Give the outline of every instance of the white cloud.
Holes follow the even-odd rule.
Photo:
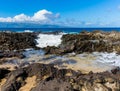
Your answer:
[[[1,17],[0,18],[0,22],[11,22],[12,20],[12,18],[10,17],[5,18]]]
[[[45,20],[49,20],[49,18],[51,19],[51,17],[54,17],[52,12],[46,10],[42,10],[35,13],[33,17],[31,17],[31,19],[32,21],[45,21]],[[50,16],[52,16],[50,17]]]
[[[85,25],[88,26],[92,25],[94,24],[90,22],[86,22]]]
[[[28,21],[31,17],[24,14],[19,14],[21,15],[17,15],[13,17],[12,21],[15,22],[21,22]]]
[[[46,22],[50,21],[48,22],[52,21],[60,16],[60,14],[56,13],[58,14],[54,14],[50,11],[48,11],[44,9],[42,10],[41,10],[35,13],[34,14],[33,16],[29,16],[24,14],[20,14],[13,17],[8,17],[6,18],[0,17],[0,22],[36,22],[43,23],[41,22]]]

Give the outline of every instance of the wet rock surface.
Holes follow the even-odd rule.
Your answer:
[[[63,54],[73,52],[77,53],[90,52],[96,52],[94,51],[101,52],[110,52],[117,51],[119,54],[120,50],[120,33],[118,32],[112,31],[114,32],[105,32],[99,31],[96,31],[92,32],[82,32],[78,34],[69,34],[63,35],[62,40],[61,46],[60,44],[59,47],[49,47],[49,46],[43,49],[47,50],[46,51],[46,54],[50,54],[48,53],[55,54]]]
[[[13,60],[11,59],[17,58],[21,59],[25,58],[25,55],[21,54],[23,53],[19,51],[1,51],[0,54],[0,64],[3,64],[7,62],[9,63],[9,62]]]
[[[31,88],[31,90],[29,91],[120,91],[120,69],[118,68],[115,69],[110,72],[95,73],[91,72],[88,74],[82,74],[81,72],[77,72],[67,69],[58,69],[53,67],[55,66],[51,65],[48,65],[36,63],[27,67],[18,69],[7,73],[6,77],[7,79],[6,83],[2,86],[1,91],[19,91],[20,88],[26,84],[28,84],[24,81],[29,77],[36,76],[36,83],[35,87]],[[68,73],[72,75],[67,75]]]

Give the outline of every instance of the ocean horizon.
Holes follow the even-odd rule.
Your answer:
[[[119,33],[120,29],[120,28],[0,28],[0,31],[5,31],[18,32],[57,32],[55,31],[59,32],[72,33],[78,33],[82,31],[89,31],[90,32],[99,30],[100,31],[108,32],[113,31],[118,31]]]

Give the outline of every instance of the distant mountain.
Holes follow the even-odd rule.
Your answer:
[[[1,22],[0,23],[0,28],[61,28],[63,26],[49,24],[44,24],[30,23],[13,23],[3,22],[5,23]]]

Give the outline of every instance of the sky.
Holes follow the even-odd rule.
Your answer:
[[[28,23],[47,24],[64,26],[73,27],[120,27],[120,0],[0,0],[0,22],[19,23]]]

